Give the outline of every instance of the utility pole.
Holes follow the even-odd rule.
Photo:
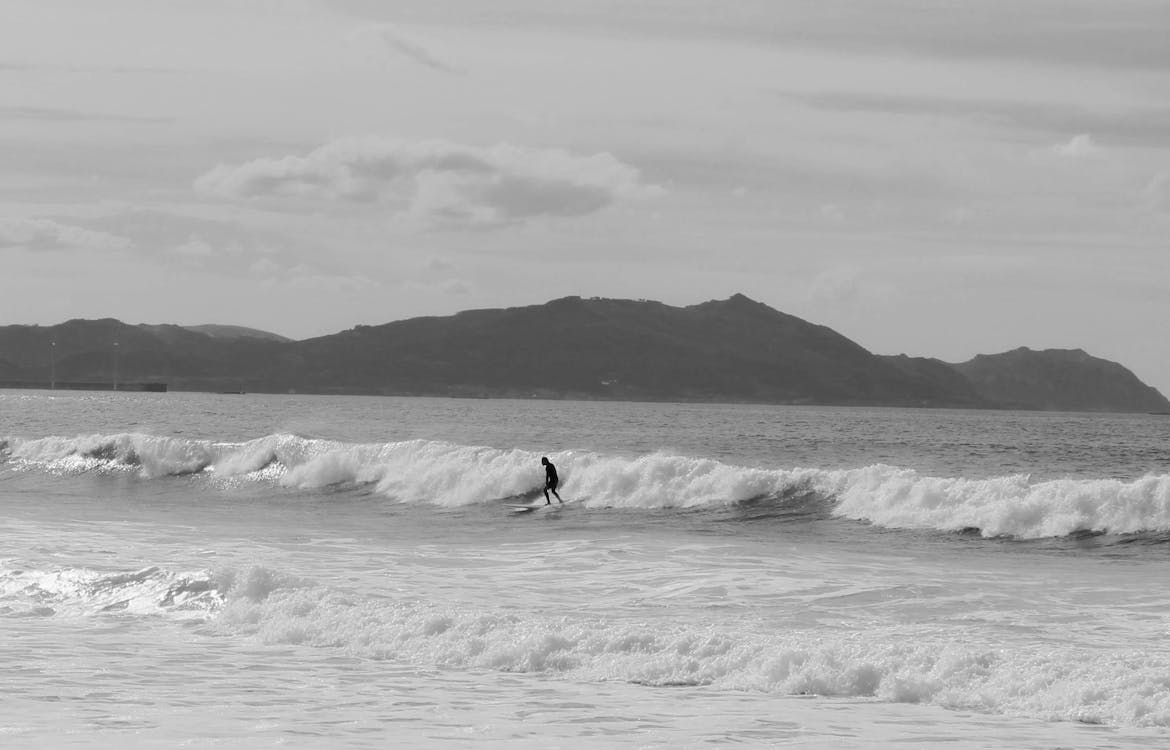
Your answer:
[[[52,342],[51,340],[50,356],[51,360],[50,375],[50,390],[55,390],[55,355],[57,343],[54,339]]]
[[[119,359],[119,342],[114,340],[113,347],[113,357],[114,361],[113,376],[113,390],[118,391]]]

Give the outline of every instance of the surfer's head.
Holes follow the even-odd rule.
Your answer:
[[[549,462],[547,457],[542,457],[541,460],[541,464],[546,466]]]

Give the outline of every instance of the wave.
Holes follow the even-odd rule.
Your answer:
[[[133,571],[107,572],[73,568],[49,571],[16,569],[0,569],[0,612],[12,616],[44,617],[58,615],[84,616],[100,612],[124,612],[141,615],[168,613],[206,615],[222,607],[224,586],[207,571],[175,573],[152,566]]]
[[[923,528],[950,531],[977,531],[985,537],[1012,537],[1026,539],[1067,536],[1086,532],[1125,534],[1170,530],[1170,475],[1150,475],[1127,482],[1116,479],[1062,479],[1035,481],[1025,474],[982,479],[925,477],[912,470],[886,466],[875,466],[842,473],[834,484],[825,488],[835,499],[834,512],[837,516],[867,521],[886,528]]]
[[[266,644],[335,649],[360,658],[388,660],[421,667],[538,674],[577,681],[620,681],[651,686],[711,686],[721,689],[781,694],[857,697],[1052,720],[1135,726],[1170,727],[1170,693],[1166,681],[1170,659],[1138,650],[1101,651],[1057,644],[1041,648],[955,640],[930,626],[886,626],[859,631],[825,628],[784,630],[745,620],[733,626],[592,617],[584,613],[554,616],[525,611],[439,605],[414,599],[366,598],[260,567],[236,571],[173,573],[154,568],[116,573],[81,570],[45,571],[0,571],[0,610],[11,616],[54,616],[195,615],[203,628],[225,637],[254,639]]]
[[[1151,475],[1128,481],[1108,478],[1035,480],[1024,474],[988,478],[932,477],[910,469],[881,464],[851,469],[785,468],[750,468],[706,458],[655,453],[632,457],[590,452],[567,451],[549,454],[560,470],[564,497],[571,502],[595,509],[739,509],[747,519],[783,516],[819,503],[831,515],[884,527],[978,533],[985,537],[1046,538],[1086,533],[1127,534],[1170,531],[1170,475]],[[355,444],[282,434],[236,443],[129,434],[0,440],[0,459],[16,470],[41,470],[67,475],[91,472],[132,472],[147,479],[197,474],[219,482],[248,480],[308,491],[339,486],[362,486],[393,501],[455,507],[486,504],[538,493],[543,476],[537,452],[416,440],[376,444]]]
[[[780,694],[872,698],[888,702],[925,703],[951,709],[1115,725],[1170,727],[1170,692],[1165,684],[1170,659],[1139,650],[1103,652],[1070,646],[1006,647],[1001,642],[961,643],[929,626],[879,627],[863,631],[819,629],[778,631],[764,624],[728,626],[566,616],[436,605],[422,601],[362,600],[322,587],[268,589],[263,596],[229,595],[214,625],[226,634],[251,636],[265,643],[341,649],[352,655],[427,667],[540,674],[577,681],[620,681],[651,686],[710,686],[722,689]]]

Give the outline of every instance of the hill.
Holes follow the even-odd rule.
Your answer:
[[[651,301],[569,297],[531,306],[465,311],[451,316],[415,318],[299,341],[236,326],[129,325],[113,319],[69,321],[55,326],[0,326],[0,384],[47,385],[51,371],[58,381],[109,382],[116,375],[123,381],[164,381],[177,390],[429,395],[747,402],[1128,411],[1170,411],[1170,402],[1121,366],[1080,352],[1018,350],[951,365],[936,359],[876,355],[833,330],[778,311],[739,294],[730,298],[679,308]]]
[[[1170,402],[1155,389],[1143,383],[1129,370],[1119,364],[1094,357],[1079,349],[1036,351],[1023,347],[1000,354],[979,355],[969,361],[953,365],[954,369],[965,376],[982,396],[1007,408],[1074,411],[1134,411],[1163,412],[1170,411]]]
[[[208,335],[214,338],[229,339],[248,338],[248,337],[272,341],[289,342],[293,340],[271,332],[240,326],[212,324],[185,326],[187,330]]]
[[[336,387],[378,392],[441,393],[482,396],[569,396],[589,398],[954,406],[974,404],[969,394],[958,395],[936,383],[913,377],[832,330],[777,311],[739,294],[730,298],[677,309],[659,302],[570,297],[535,306],[467,311],[445,318],[415,318],[304,341],[298,351],[312,370],[305,373],[312,388]]]
[[[253,371],[264,366],[283,343],[254,338],[220,339],[175,325],[130,325],[109,318],[97,320],[76,319],[52,326],[0,326],[0,378],[10,384],[43,384],[46,388],[51,376],[58,382],[110,383],[114,380],[167,382],[174,388],[196,390],[239,389],[240,372]]]

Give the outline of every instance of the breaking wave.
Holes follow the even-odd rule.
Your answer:
[[[1164,656],[1121,650],[1102,651],[1056,644],[1045,649],[955,640],[942,631],[911,625],[876,627],[859,632],[824,628],[784,629],[745,620],[734,626],[594,617],[582,612],[556,616],[512,610],[439,605],[415,599],[366,598],[259,567],[236,571],[173,573],[153,567],[127,572],[0,570],[0,612],[8,616],[163,616],[180,614],[224,637],[253,639],[268,644],[337,649],[354,656],[425,667],[537,674],[579,681],[618,681],[655,686],[700,686],[777,694],[857,697],[1045,719],[1132,726],[1170,726],[1170,693],[1165,684],[1170,665]]]
[[[1055,646],[1045,651],[997,643],[956,642],[948,634],[923,626],[874,627],[861,632],[818,629],[783,630],[745,623],[732,629],[696,623],[665,623],[631,619],[594,618],[583,615],[557,616],[436,605],[418,601],[361,600],[321,587],[269,589],[264,596],[229,595],[215,625],[225,632],[258,638],[264,643],[339,648],[355,656],[430,667],[544,674],[579,681],[620,681],[653,686],[711,686],[721,689],[783,694],[857,697],[1057,720],[1141,726],[1170,726],[1170,693],[1165,686],[1170,660],[1141,651],[1104,653],[1079,647]]]
[[[86,569],[66,569],[47,571],[32,569],[0,569],[0,612],[12,616],[41,617],[59,615],[83,616],[103,612],[121,612],[140,615],[175,613],[187,616],[216,612],[222,604],[222,582],[217,582],[208,571],[175,573],[152,566],[133,571],[105,572]]]
[[[561,472],[565,499],[592,509],[711,509],[750,506],[766,500],[781,508],[813,495],[835,516],[890,528],[977,532],[983,536],[1031,539],[1086,533],[1127,534],[1170,531],[1170,475],[1151,475],[1127,481],[1112,478],[1035,480],[1024,474],[988,478],[934,477],[904,468],[880,464],[850,469],[789,468],[750,468],[704,458],[655,453],[632,457],[592,452],[549,453]],[[461,445],[442,441],[414,440],[377,444],[353,444],[282,434],[234,443],[129,434],[0,440],[0,467],[67,475],[95,472],[129,472],[146,479],[195,475],[214,481],[252,481],[309,491],[335,486],[360,485],[395,502],[458,507],[490,503],[531,493],[542,481],[539,454],[524,450]]]

